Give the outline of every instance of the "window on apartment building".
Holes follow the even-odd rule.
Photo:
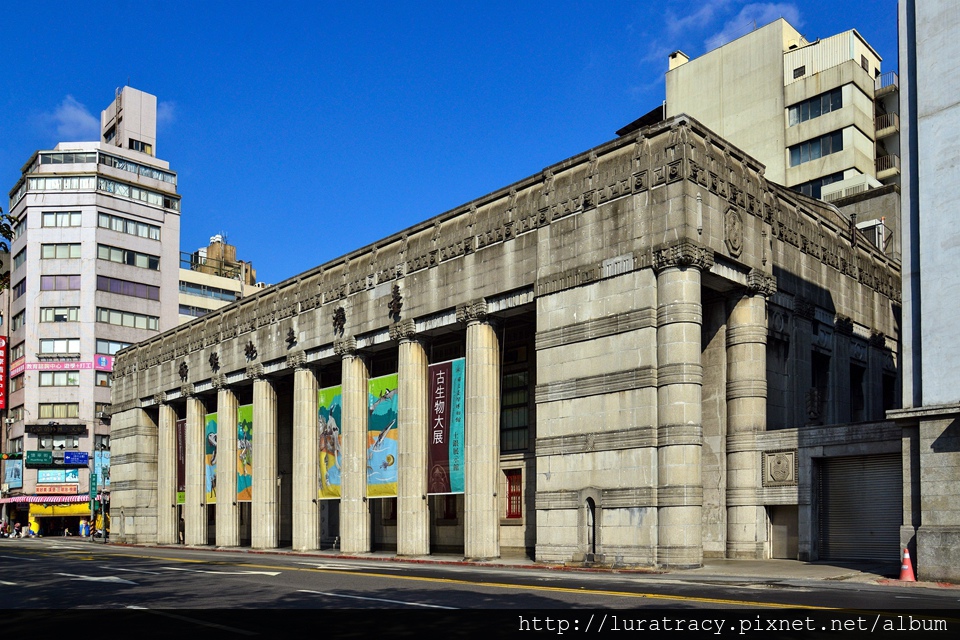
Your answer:
[[[152,145],[143,142],[129,137],[128,142],[128,148],[132,150],[144,153],[151,155],[153,154]]]
[[[42,450],[52,450],[75,449],[79,448],[79,436],[73,435],[43,435],[38,437],[38,448]]]
[[[98,244],[98,259],[154,270],[159,270],[159,256],[152,255],[106,245]]]
[[[50,339],[40,339],[40,355],[53,354],[79,353],[80,349],[80,342],[79,338],[54,338]]]
[[[109,413],[111,405],[108,403],[95,403],[95,413],[99,414],[104,413],[104,414]],[[106,447],[109,448],[109,436],[95,436],[95,438],[105,438],[106,443]]]
[[[42,387],[56,387],[79,386],[80,382],[80,375],[79,371],[41,371],[39,377],[39,385]]]
[[[17,283],[12,289],[13,293],[13,299],[15,300],[22,296],[26,291],[26,279],[24,278]]]
[[[159,301],[159,287],[105,276],[97,276],[97,290],[122,295],[135,297]]]
[[[57,290],[80,290],[81,275],[47,275],[41,277],[41,282],[40,289],[44,291]]]
[[[11,347],[10,354],[10,358],[11,362],[12,362],[24,357],[25,351],[25,342],[21,342]]]
[[[23,444],[23,437],[22,436],[15,438],[11,438],[8,443],[8,447],[7,448],[9,453],[21,453],[24,451]],[[23,407],[22,406],[15,408],[19,410],[20,418],[18,419],[22,420]],[[11,410],[11,418],[13,413],[13,410]]]
[[[205,315],[210,312],[210,309],[201,308],[189,305],[185,305],[181,304],[179,307],[179,314],[194,317],[199,317]]]
[[[104,140],[108,143],[112,142],[116,135],[116,126],[111,126],[104,134]]]
[[[81,226],[81,212],[75,211],[70,212],[42,212],[42,227],[77,227]]]
[[[865,71],[869,73],[869,62],[866,56],[862,55],[861,56],[861,66],[864,70]]]
[[[518,519],[523,517],[522,500],[522,469],[508,469],[504,471],[506,482],[506,519]]]
[[[79,414],[79,403],[71,403],[40,403],[38,407],[39,418],[42,419],[78,418]]]
[[[96,353],[102,355],[115,355],[118,351],[131,345],[130,343],[119,341],[100,339],[96,339]]]
[[[820,199],[822,195],[822,188],[830,184],[843,180],[844,176],[842,171],[794,186],[792,190],[817,199]]]
[[[15,255],[13,261],[13,265],[14,271],[18,269],[25,263],[26,259],[26,248],[24,248]]]
[[[22,374],[10,379],[9,388],[9,392],[13,393],[23,388],[24,386],[25,375]]]
[[[40,322],[76,322],[79,318],[79,307],[42,307],[40,310]]]
[[[98,307],[97,310],[97,322],[139,329],[159,331],[159,318],[155,316],[151,316],[142,314]]]
[[[98,227],[108,229],[122,233],[156,240],[160,240],[160,227],[155,225],[140,222],[105,213],[98,213]]]
[[[110,372],[102,371],[97,371],[95,377],[95,382],[96,386],[104,387],[108,387],[112,386],[112,376]]]
[[[27,216],[23,215],[16,223],[13,228],[13,240],[15,240],[21,236],[23,232],[27,230]]]
[[[68,259],[81,257],[81,243],[58,243],[56,244],[45,244],[41,245],[41,259]]]
[[[179,281],[179,291],[185,294],[212,298],[229,302],[236,301],[239,297],[239,292],[201,284],[183,281]]]
[[[818,117],[824,114],[841,109],[843,105],[842,94],[842,88],[838,87],[830,91],[820,94],[789,107],[788,112],[788,126],[794,126],[798,124]]]
[[[836,131],[831,133],[809,140],[789,148],[790,156],[790,166],[796,166],[843,150],[843,136],[842,131]]]
[[[14,316],[11,321],[11,332],[15,332],[23,326],[25,321],[25,310],[21,311]]]

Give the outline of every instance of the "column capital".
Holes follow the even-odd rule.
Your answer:
[[[307,361],[305,352],[303,350],[299,350],[288,353],[286,357],[286,366],[296,370],[307,369]]]
[[[191,397],[195,395],[195,389],[193,383],[186,383],[180,386],[180,393],[181,397]]]
[[[356,337],[351,336],[343,338],[334,341],[334,352],[341,357],[346,356],[352,356],[356,355],[357,347]]]
[[[248,365],[245,372],[248,379],[261,379],[265,377],[264,368],[261,362]]]
[[[777,282],[774,276],[759,269],[754,268],[749,271],[747,278],[747,292],[752,295],[761,295],[765,297],[771,297],[777,290]]]
[[[225,374],[219,373],[215,373],[211,378],[211,386],[218,390],[223,389],[227,387],[227,379]]]
[[[412,319],[407,319],[389,325],[389,334],[392,340],[400,342],[416,339],[417,334],[415,321]]]
[[[167,397],[165,392],[158,392],[153,395],[153,402],[157,405],[165,404],[167,401]]]
[[[653,267],[658,272],[671,267],[693,267],[703,270],[711,268],[714,263],[714,256],[712,250],[691,240],[684,239],[674,243],[661,245],[653,250]]]
[[[468,324],[475,322],[486,322],[488,315],[488,309],[486,300],[481,297],[470,302],[457,305],[456,310],[456,316],[458,321]]]

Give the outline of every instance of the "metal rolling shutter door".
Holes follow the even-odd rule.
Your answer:
[[[897,559],[899,550],[899,529],[902,519],[902,470],[900,453],[874,456],[831,458],[822,460],[820,467],[820,559],[883,560]]]

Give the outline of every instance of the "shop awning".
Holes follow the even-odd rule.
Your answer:
[[[76,495],[62,495],[58,496],[42,495],[26,495],[16,496],[0,499],[0,504],[9,503],[35,503],[42,504],[73,503],[88,502],[91,497],[87,494],[78,494]]]

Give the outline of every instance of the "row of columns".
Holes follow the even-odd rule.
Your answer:
[[[465,556],[472,559],[499,557],[499,505],[497,497],[499,474],[500,345],[483,300],[457,308],[457,318],[466,324],[465,427]],[[413,320],[391,326],[391,335],[398,340],[398,468],[397,555],[427,555],[430,548],[427,490],[428,412],[428,358],[423,344],[416,334]],[[342,380],[340,539],[343,553],[365,553],[371,549],[370,506],[366,493],[368,390],[369,371],[366,358],[357,351],[355,339],[337,341],[334,349],[341,358]],[[292,495],[293,549],[301,551],[318,549],[320,536],[317,376],[301,354],[293,360],[293,480]],[[279,512],[276,381],[259,373],[253,381],[254,450],[252,480],[251,547],[261,549],[277,548],[279,541]],[[216,539],[219,546],[239,546],[239,507],[230,488],[235,487],[237,470],[237,395],[222,383],[217,392],[218,429]],[[189,545],[208,544],[204,476],[204,402],[190,394],[186,398],[184,542]],[[157,543],[174,545],[178,540],[176,497],[176,410],[166,402],[159,406]]]

